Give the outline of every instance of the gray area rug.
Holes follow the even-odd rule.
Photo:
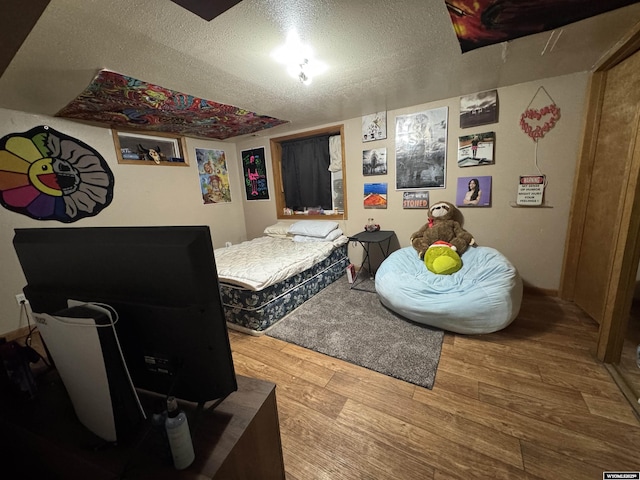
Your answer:
[[[264,332],[269,336],[313,350],[429,389],[433,387],[444,335],[443,331],[412,322],[399,316],[382,305],[375,291],[374,281],[367,278],[362,282],[359,278],[354,289],[350,289],[345,275],[313,297]]]

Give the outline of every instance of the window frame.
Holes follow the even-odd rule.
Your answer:
[[[277,219],[290,219],[303,217],[312,217],[315,219],[338,220],[346,220],[348,217],[347,212],[346,165],[345,148],[344,125],[342,124],[312,130],[270,139],[270,143],[273,179],[274,179],[276,208]],[[333,135],[339,134],[341,139],[342,167],[342,183],[344,207],[343,213],[323,214],[296,214],[286,215],[284,212],[286,205],[282,177],[282,142],[293,140],[300,140],[328,134]]]
[[[158,166],[156,165],[169,166],[183,166],[188,167],[189,163],[185,138],[181,136],[169,134],[162,132],[150,132],[144,133],[132,130],[124,130],[112,129],[112,135],[116,152],[116,156],[118,164]],[[131,142],[148,145],[148,148],[155,148],[155,145],[162,144],[165,148],[169,148],[173,154],[183,161],[172,161],[162,160],[158,163],[148,159],[127,159],[123,157],[122,146]]]

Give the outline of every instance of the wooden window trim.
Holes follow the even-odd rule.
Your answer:
[[[131,130],[124,130],[112,129],[112,134],[116,153],[116,157],[119,164],[157,166],[161,165],[163,166],[188,167],[189,163],[185,138],[181,136],[169,134],[162,132],[143,132]],[[146,159],[136,160],[125,159],[122,154],[121,147],[120,135],[125,135],[131,138],[137,138],[141,142],[146,143],[150,141],[152,145],[154,141],[149,138],[166,138],[177,145],[177,149],[183,161],[179,162],[161,161],[159,164],[151,160]]]
[[[314,130],[270,139],[270,144],[273,175],[275,190],[274,196],[276,201],[276,208],[277,218],[286,220],[308,218],[327,220],[345,220],[348,218],[347,211],[346,167],[344,125],[335,125]],[[344,209],[343,214],[327,214],[317,215],[301,214],[285,215],[284,210],[286,206],[281,170],[282,160],[282,142],[293,140],[298,140],[327,134],[332,135],[340,134],[341,138],[342,166]]]

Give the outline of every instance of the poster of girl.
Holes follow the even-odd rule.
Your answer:
[[[491,204],[491,192],[492,176],[480,176],[478,177],[459,177],[457,183],[456,206],[461,207],[474,207],[472,206],[489,207]]]

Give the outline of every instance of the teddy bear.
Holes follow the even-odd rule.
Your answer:
[[[418,253],[420,259],[423,259],[426,251],[433,244],[438,241],[443,241],[451,244],[452,248],[458,255],[462,255],[470,245],[475,245],[475,239],[470,233],[463,229],[460,223],[455,219],[459,213],[457,209],[452,203],[441,201],[430,206],[428,214],[428,223],[423,226],[416,232],[411,235],[410,240],[412,245]]]

